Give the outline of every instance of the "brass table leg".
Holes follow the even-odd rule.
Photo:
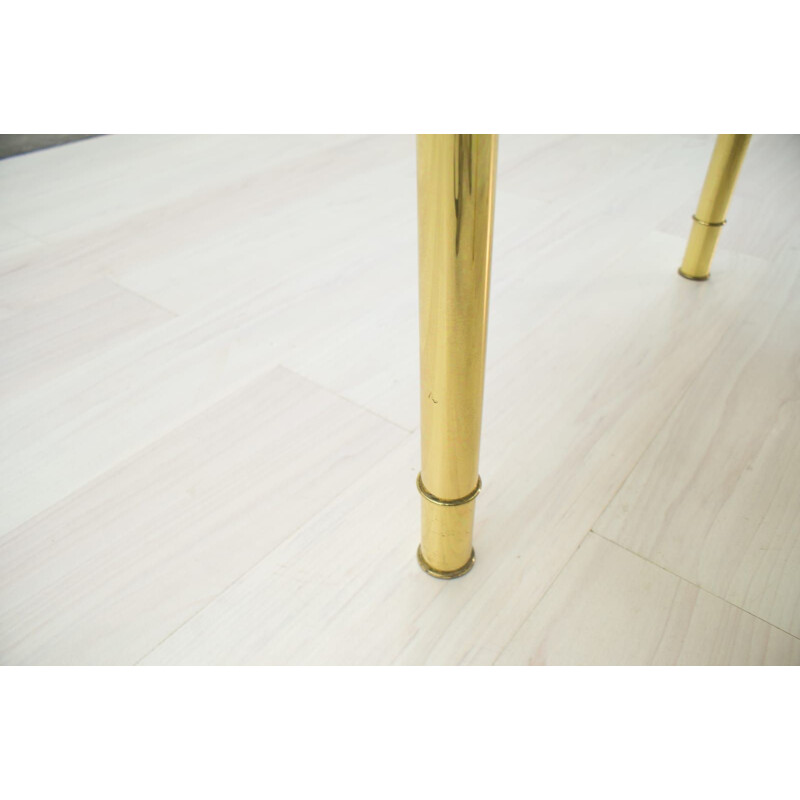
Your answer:
[[[417,559],[423,570],[438,578],[455,578],[468,572],[475,560],[472,541],[475,501],[481,486],[478,468],[484,378],[497,149],[497,135],[419,135],[417,141],[420,319],[422,468],[416,484],[422,497],[422,535]]]
[[[747,133],[718,135],[693,223],[682,265],[679,269],[679,274],[688,279],[700,281],[708,280],[711,263],[732,194],[751,136]]]

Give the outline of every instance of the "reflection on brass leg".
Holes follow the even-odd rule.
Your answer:
[[[472,541],[475,501],[480,488],[478,464],[483,394],[497,148],[497,135],[419,135],[417,139],[419,240],[422,467],[417,483],[422,499],[422,536],[417,558],[422,569],[438,578],[453,578],[467,573],[475,561]]]
[[[726,222],[725,217],[733,191],[751,136],[742,134],[718,135],[698,205],[682,265],[678,271],[680,275],[691,280],[702,281],[708,279],[710,266],[722,228]]]

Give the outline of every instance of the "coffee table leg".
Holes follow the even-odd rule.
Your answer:
[[[696,212],[693,216],[693,224],[682,265],[679,270],[679,275],[692,280],[703,281],[708,279],[710,266],[725,218],[734,187],[751,138],[750,134],[726,134],[717,136],[716,142]]]
[[[475,558],[472,543],[475,501],[481,487],[478,466],[483,396],[498,135],[420,135],[417,139],[421,386],[421,423],[422,463],[417,485],[422,498],[422,531],[418,557],[421,568],[437,578],[455,578],[471,570]]]

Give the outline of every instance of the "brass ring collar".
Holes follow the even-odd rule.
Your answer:
[[[700,219],[694,214],[692,216],[694,221],[703,226],[710,227],[721,227],[726,224],[727,220],[723,220],[722,222],[707,222]]]
[[[443,506],[457,506],[469,503],[477,497],[481,490],[482,483],[479,475],[476,486],[469,494],[461,498],[452,500],[445,500],[437,497],[429,492],[422,482],[421,473],[417,477],[416,485],[419,492],[425,499],[435,504]]]

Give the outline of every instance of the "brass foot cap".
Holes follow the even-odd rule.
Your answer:
[[[422,570],[433,577],[441,579],[453,579],[464,575],[471,570],[475,562],[475,553],[473,548],[469,560],[461,567],[455,570],[449,571],[443,571],[435,569],[425,561],[420,546],[417,551],[417,556],[418,562]]]
[[[709,279],[710,275],[702,276],[694,276],[684,273],[680,267],[678,273],[680,276],[689,280],[698,281],[705,281]]]

